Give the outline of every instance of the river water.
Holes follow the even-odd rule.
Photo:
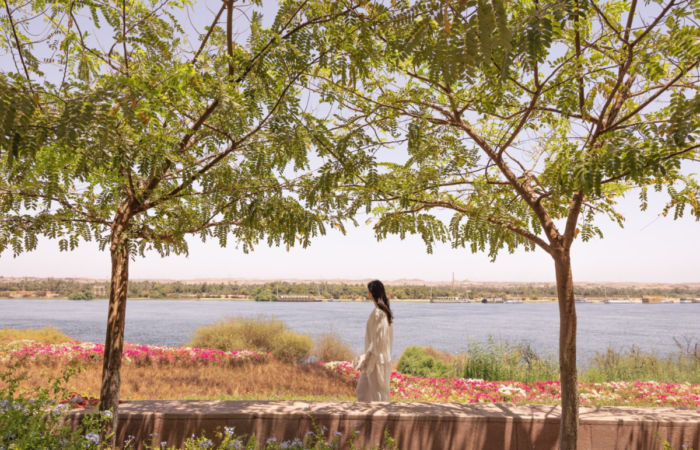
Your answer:
[[[125,340],[132,343],[177,346],[186,343],[194,329],[227,316],[273,315],[285,321],[293,330],[314,335],[333,328],[358,351],[364,346],[364,326],[373,306],[370,302],[284,303],[243,301],[129,300],[127,307]],[[490,336],[497,340],[528,341],[538,352],[555,354],[558,348],[558,306],[554,303],[492,304],[471,303],[463,304],[394,303],[395,325],[394,357],[398,357],[404,348],[411,345],[430,346],[455,353],[465,349],[470,339],[485,341]],[[577,304],[579,361],[610,346],[619,349],[628,349],[633,345],[646,351],[655,351],[662,354],[676,350],[673,338],[695,333],[699,338],[700,304],[677,304]],[[0,327],[34,328],[51,324],[79,341],[104,342],[108,304],[106,300],[80,301],[58,300],[0,300]]]

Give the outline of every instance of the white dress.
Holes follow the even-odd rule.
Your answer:
[[[357,369],[362,370],[356,391],[358,401],[366,402],[377,401],[390,401],[390,381],[392,370],[391,365],[392,361],[391,356],[393,344],[393,325],[389,324],[386,313],[376,306],[368,320],[366,329],[365,342],[365,353],[357,359]]]

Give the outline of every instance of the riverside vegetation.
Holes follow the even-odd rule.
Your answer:
[[[128,298],[166,299],[201,298],[245,298],[264,301],[273,299],[277,295],[304,295],[321,296],[327,299],[367,299],[365,284],[327,283],[291,283],[287,282],[256,284],[206,283],[138,281],[130,281],[128,289]],[[85,283],[68,279],[26,279],[16,280],[0,278],[0,298],[20,297],[27,298],[45,298],[49,295],[55,298],[66,298],[78,300],[93,299],[92,284],[105,286],[106,297],[109,293],[109,283]],[[687,297],[700,297],[700,289],[695,285],[685,285],[681,284],[669,289],[654,287],[639,287],[623,288],[611,286],[576,286],[576,295],[596,297],[629,295],[636,298],[646,295],[674,298]],[[469,294],[472,298],[500,296],[519,296],[534,299],[556,297],[556,285],[538,285],[530,284],[471,286]],[[464,295],[464,289],[453,290],[448,286],[405,285],[394,286],[386,285],[387,296],[391,299],[427,299],[431,297]]]
[[[125,345],[123,375],[123,399],[354,400],[354,389],[359,375],[347,360],[353,355],[350,347],[332,330],[314,339],[292,332],[282,321],[264,316],[250,318],[232,317],[198,329],[191,340],[203,348]],[[64,426],[61,416],[71,407],[74,396],[87,399],[99,392],[104,344],[76,342],[56,328],[47,327],[43,329],[0,329],[0,430],[0,449],[49,448],[100,450],[109,449],[109,435],[101,441],[100,432],[110,418],[110,411],[90,413],[76,430]],[[400,358],[391,380],[391,394],[394,401],[463,402],[472,403],[559,403],[561,394],[554,359],[537,354],[527,343],[500,343],[490,339],[487,343],[470,342],[465,353],[455,355],[424,347],[408,347]],[[621,353],[609,350],[591,358],[582,374],[579,387],[581,404],[605,405],[700,407],[699,362],[683,352],[665,357],[645,354],[635,350]],[[227,428],[209,436],[193,436],[185,442],[184,450],[265,449],[327,450],[343,446],[359,450],[354,441],[358,432],[345,436],[322,429],[290,441],[279,442],[273,438],[258,442],[255,436],[242,436]],[[148,450],[173,450],[153,435],[150,442],[125,441],[124,448],[130,450],[139,445]],[[387,435],[381,448],[398,449],[397,443]],[[331,362],[303,363],[298,359],[301,355]],[[64,404],[57,404],[58,399],[72,399]],[[625,382],[625,377],[643,381]]]
[[[126,399],[255,399],[353,400],[357,376],[348,363],[355,354],[333,329],[314,338],[294,332],[281,320],[261,315],[256,317],[230,317],[196,330],[186,348],[126,344],[124,353],[123,394]],[[550,355],[541,355],[525,342],[513,343],[490,340],[484,343],[471,340],[463,354],[451,354],[427,347],[408,347],[397,362],[392,380],[392,396],[399,401],[476,401],[533,403],[558,403],[557,361]],[[674,354],[663,356],[634,349],[623,351],[609,349],[589,357],[580,372],[582,395],[591,394],[588,402],[595,404],[635,405],[700,406],[700,360],[690,353],[679,351]],[[54,328],[47,327],[39,330],[0,329],[0,364],[23,358],[30,369],[21,385],[30,389],[45,386],[46,377],[57,377],[67,368],[78,366],[83,370],[73,376],[71,390],[95,397],[99,391],[103,348],[101,344],[79,343]],[[410,393],[420,385],[420,395]],[[444,395],[447,390],[460,395]]]

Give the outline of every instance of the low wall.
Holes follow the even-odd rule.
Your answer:
[[[167,441],[169,445],[181,446],[185,439],[193,434],[200,436],[203,429],[210,438],[217,429],[235,427],[236,434],[256,435],[259,443],[273,436],[279,442],[304,437],[313,427],[309,414],[313,416],[317,426],[327,428],[327,437],[342,432],[341,444],[357,426],[359,433],[358,442],[367,446],[379,444],[386,429],[397,440],[400,448],[413,450],[444,449],[483,450],[544,450],[557,449],[560,408],[555,406],[541,405],[391,403],[328,402],[199,401],[135,401],[120,405],[118,442],[122,442],[130,435],[142,441],[157,432],[156,442]],[[675,450],[691,449],[700,450],[700,410],[689,409],[615,407],[580,407],[579,450],[650,450],[663,449],[659,439],[667,440]],[[72,411],[71,420],[79,420],[84,412]]]

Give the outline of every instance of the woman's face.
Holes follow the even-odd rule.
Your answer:
[[[373,296],[371,292],[371,291],[368,290],[369,299],[376,303],[376,301]]]

